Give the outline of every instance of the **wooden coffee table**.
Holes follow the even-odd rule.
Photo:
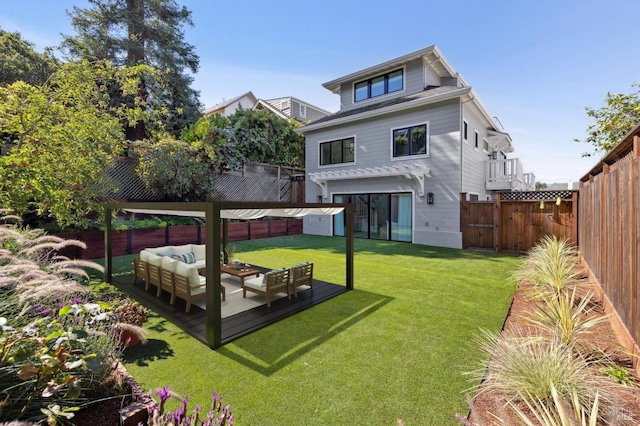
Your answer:
[[[254,276],[258,277],[260,275],[260,271],[244,266],[240,269],[236,269],[234,266],[226,265],[221,265],[220,267],[221,271],[230,275],[235,276],[240,278],[241,287],[244,287],[244,281],[245,277]]]

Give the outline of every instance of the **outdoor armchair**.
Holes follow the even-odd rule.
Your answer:
[[[286,292],[290,301],[291,297],[289,282],[290,271],[287,268],[282,270],[275,270],[265,273],[261,281],[259,278],[245,279],[243,290],[243,298],[246,298],[246,292],[249,291],[266,297],[267,307],[271,307],[271,296],[281,292]]]
[[[310,286],[312,292],[313,290],[313,263],[307,263],[295,265],[291,268],[291,284],[294,295],[297,299],[297,288],[302,285],[306,285]]]

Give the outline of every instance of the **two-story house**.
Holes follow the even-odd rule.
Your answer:
[[[524,174],[519,160],[506,158],[513,150],[511,138],[485,108],[474,91],[450,65],[434,45],[327,82],[323,86],[340,96],[341,108],[339,112],[317,120],[299,129],[306,139],[306,202],[349,202],[354,204],[356,237],[409,242],[427,245],[462,248],[462,235],[460,227],[460,196],[465,192],[469,200],[491,200],[497,190],[526,190],[534,186],[533,177]],[[308,216],[304,223],[304,233],[320,235],[344,235],[344,217],[341,213],[328,222],[326,217]]]

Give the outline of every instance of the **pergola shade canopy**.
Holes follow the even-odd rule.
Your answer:
[[[296,218],[308,215],[334,215],[343,211],[345,207],[333,207],[319,208],[283,208],[229,209],[220,210],[220,217],[223,219],[230,219],[249,220],[258,219],[264,217],[285,217]],[[201,211],[175,210],[130,209],[129,207],[122,210],[132,213],[163,215],[171,215],[205,218],[205,212]]]

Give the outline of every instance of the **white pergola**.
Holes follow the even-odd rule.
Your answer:
[[[291,203],[269,202],[141,202],[131,203],[118,202],[105,204],[105,281],[111,283],[113,278],[112,249],[112,213],[118,209],[136,213],[201,217],[205,219],[206,272],[206,339],[209,346],[215,349],[222,345],[221,332],[221,275],[220,266],[221,262],[220,249],[221,243],[227,246],[227,220],[232,219],[250,220],[267,216],[282,217],[301,217],[307,215],[334,215],[344,211],[346,225],[345,229],[346,259],[346,290],[353,290],[353,253],[354,249],[353,232],[353,209],[351,204],[329,203]],[[222,237],[220,231],[220,223],[223,224]]]
[[[430,177],[430,171],[428,167],[418,164],[398,164],[400,165],[352,169],[325,171],[321,172],[309,173],[310,180],[318,185],[321,189],[323,198],[328,198],[328,182],[330,181],[381,177],[400,176],[414,180],[418,188],[418,196],[424,196],[425,177]]]

